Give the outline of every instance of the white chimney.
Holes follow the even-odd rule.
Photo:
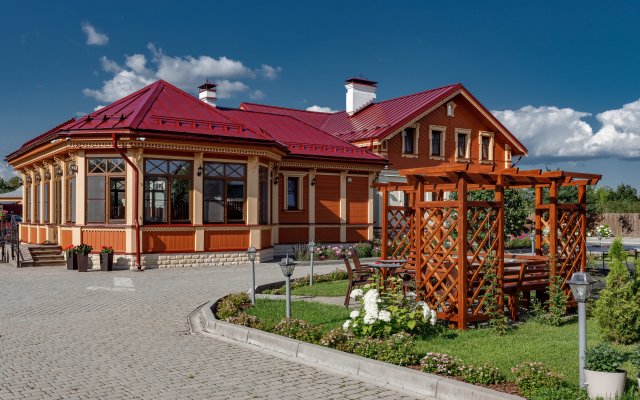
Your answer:
[[[216,107],[217,94],[216,93],[216,85],[207,80],[204,84],[198,87],[199,91],[199,99],[205,103],[211,106]]]
[[[376,97],[377,82],[372,81],[360,78],[351,78],[346,81],[345,89],[347,89],[346,98],[346,111],[350,116],[374,101]]]

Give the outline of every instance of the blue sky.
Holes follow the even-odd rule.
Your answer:
[[[568,2],[459,1],[455,2],[327,2],[307,4],[299,1],[279,2],[182,1],[178,2],[14,2],[5,4],[0,19],[0,107],[2,156],[19,147],[21,143],[67,119],[88,112],[160,77],[190,91],[206,77],[220,82],[220,105],[235,106],[244,100],[298,108],[317,106],[344,109],[344,79],[357,74],[379,82],[378,99],[386,99],[460,81],[528,146],[531,156],[519,163],[522,168],[546,167],[604,173],[604,183],[613,186],[623,182],[640,187],[640,79],[640,37],[637,33],[640,3]]]

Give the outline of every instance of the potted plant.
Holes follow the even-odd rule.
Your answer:
[[[78,272],[87,272],[88,268],[88,256],[93,249],[91,245],[81,244],[75,247],[75,251],[77,258]]]
[[[100,252],[100,261],[101,271],[113,271],[113,259],[114,251],[112,246],[102,245]]]
[[[77,258],[75,251],[75,246],[73,245],[69,245],[63,249],[63,251],[66,257],[67,269],[70,270],[76,270],[78,269]]]
[[[590,398],[596,398],[601,397],[605,399],[612,399],[617,398],[623,395],[626,376],[626,371],[620,369],[624,359],[620,352],[607,344],[603,343],[589,349],[586,353],[585,378],[588,394]]]

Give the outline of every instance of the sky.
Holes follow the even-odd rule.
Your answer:
[[[179,1],[111,1],[106,2],[28,1],[5,3],[0,18],[0,136],[3,158],[31,138],[72,117],[84,115],[160,78],[196,95],[196,87],[207,78],[219,84],[219,106],[236,107],[244,101],[315,110],[344,110],[344,80],[357,75],[379,82],[377,96],[381,100],[461,82],[527,146],[530,154],[517,165],[522,168],[555,168],[603,174],[602,184],[614,187],[623,182],[640,189],[640,67],[639,2],[549,1],[438,1],[329,1],[309,3],[298,1]],[[11,176],[10,168],[0,163],[0,176]]]

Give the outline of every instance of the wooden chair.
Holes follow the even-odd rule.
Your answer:
[[[348,276],[348,288],[346,294],[344,303],[345,307],[349,307],[350,295],[352,290],[357,287],[366,285],[368,282],[369,284],[372,274],[367,272],[359,272],[354,269],[352,269],[351,264],[348,258],[344,257],[344,261]]]
[[[351,254],[351,258],[353,262],[355,272],[359,274],[367,274],[374,275],[375,273],[374,269],[369,267],[370,268],[366,268],[361,265],[359,258],[356,251],[352,249]]]
[[[527,265],[524,261],[519,263],[505,263],[505,267],[502,280],[503,286],[503,291],[508,297],[508,303],[507,305],[511,320],[516,321],[518,318],[518,311],[520,295],[523,281],[526,271]],[[513,268],[518,267],[520,268]]]

